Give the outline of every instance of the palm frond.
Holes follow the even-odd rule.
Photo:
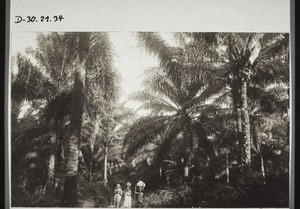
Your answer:
[[[49,133],[50,127],[42,125],[38,125],[35,127],[33,127],[26,130],[14,139],[12,139],[12,146],[16,151],[18,148],[18,147],[26,145],[27,146],[31,146],[35,141],[35,140],[44,135],[50,134]]]
[[[149,117],[143,117],[137,120],[130,128],[126,134],[123,141],[124,145],[130,144],[128,145],[127,152],[128,156],[131,156],[136,153],[139,149],[153,141],[159,134],[163,133],[166,128],[166,123],[173,117],[169,116],[156,116],[152,117],[148,116]]]
[[[179,110],[178,109],[171,105],[160,102],[147,102],[149,103],[145,103],[138,108],[138,110],[142,109],[146,110],[150,110],[151,112],[155,114],[164,113],[175,113]]]
[[[274,88],[273,90],[275,91],[267,91],[263,89],[255,87],[249,87],[248,90],[248,95],[251,99],[259,101],[261,108],[263,112],[272,113],[276,111],[276,110],[280,111],[285,112],[288,110],[289,100],[287,92],[286,94],[286,89]],[[279,93],[280,90],[280,95]]]
[[[66,91],[66,89],[70,90],[72,86],[70,84],[73,78],[69,74],[71,73],[74,65],[73,61],[75,60],[77,56],[78,38],[77,33],[63,33],[53,32],[48,34],[40,33],[36,36],[37,43],[37,47],[34,51],[34,56],[38,62],[39,66],[42,67],[52,83],[61,89],[62,85]]]
[[[262,40],[261,39],[262,47],[263,47],[261,51],[261,59],[263,59],[267,57],[274,57],[280,55],[284,55],[288,57],[289,45],[289,34],[285,33],[286,34],[278,33],[271,33],[273,34],[266,33],[265,35],[264,33]]]
[[[161,140],[160,144],[155,151],[155,157],[153,160],[152,165],[154,165],[154,166],[160,163],[164,160],[166,159],[166,157],[171,149],[172,147],[172,142],[174,142],[177,136],[182,130],[177,120],[179,118],[175,118],[170,125],[167,130],[163,137],[162,138],[162,142]]]
[[[110,104],[116,102],[119,92],[119,84],[120,76],[116,70],[114,64],[114,52],[109,37],[107,33],[92,33],[90,41],[90,48],[88,58],[87,66],[86,91],[86,98],[87,102],[85,107],[88,112],[90,117],[94,117],[99,114],[101,108]]]
[[[203,103],[210,99],[212,99],[212,97],[218,94],[223,90],[225,86],[225,82],[221,81],[213,85],[207,86],[203,91],[199,93],[199,95],[190,100],[186,101],[182,106],[184,109],[193,108],[198,105],[198,104]]]
[[[61,94],[57,96],[53,99],[47,103],[43,111],[42,117],[46,119],[47,122],[50,122],[51,120],[58,121],[58,120],[62,121],[63,118],[71,113],[70,110],[71,110],[71,106],[72,96],[70,93],[61,93]]]
[[[170,48],[167,44],[158,34],[159,33],[149,32],[138,32],[137,34],[137,38],[139,42],[143,45],[148,53],[157,56],[162,66],[165,66],[174,56]]]
[[[178,103],[178,97],[180,93],[180,88],[179,90],[171,80],[166,77],[167,76],[156,74],[158,75],[152,76],[154,77],[149,78],[148,83],[144,83],[146,84],[146,90],[150,92],[152,92],[160,97],[162,97],[165,101],[167,100],[171,100],[172,103]]]
[[[55,94],[55,88],[53,84],[48,81],[48,80],[39,69],[38,67],[33,65],[30,60],[18,53],[17,59],[18,65],[18,73],[15,77],[14,81],[12,84],[12,90],[11,95],[13,100],[19,102],[25,99],[32,101],[36,100],[45,99],[51,99]]]
[[[92,33],[91,37],[91,41],[89,55],[89,61],[88,65],[93,73],[97,73],[93,76],[100,79],[101,73],[97,71],[106,70],[107,70],[107,74],[108,73],[114,74],[113,78],[117,81],[120,79],[119,76],[114,68],[114,63],[113,65],[115,55],[110,41],[107,33]],[[105,75],[105,72],[101,74]]]
[[[261,61],[255,66],[254,73],[252,79],[254,83],[260,85],[262,84],[267,85],[272,83],[281,81],[287,83],[289,83],[289,63],[287,62],[282,62],[282,60],[263,60],[265,61]]]
[[[226,106],[230,106],[232,102],[231,94],[230,90],[224,90],[224,91],[220,93],[222,94],[218,96],[214,99],[213,100],[212,104],[217,105],[219,106],[223,104],[223,105],[225,104]]]
[[[168,99],[166,96],[166,99],[162,98],[162,94],[156,93],[157,92],[152,93],[153,89],[152,92],[149,88],[149,90],[145,90],[134,92],[136,93],[131,94],[130,98],[140,102],[147,103],[154,103],[161,104],[166,106],[170,106],[170,108],[172,107],[176,109],[176,108],[175,104],[172,104],[172,102],[167,100]]]
[[[136,116],[134,112],[131,109],[127,108],[123,107],[125,106],[117,106],[116,110],[118,111],[114,116],[113,114],[113,118],[116,122],[117,121],[121,123],[124,121],[133,120]]]

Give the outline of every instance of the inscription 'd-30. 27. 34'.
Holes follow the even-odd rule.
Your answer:
[[[27,23],[44,22],[60,22],[64,19],[63,15],[56,15],[52,16],[28,16],[24,17],[20,16],[15,16],[15,22],[13,23]]]

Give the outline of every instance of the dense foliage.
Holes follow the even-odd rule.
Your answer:
[[[112,205],[112,192],[118,182],[124,189],[127,181],[134,184],[140,179],[146,183],[144,207],[288,207],[289,195],[290,118],[289,111],[289,34],[221,33],[174,33],[178,44],[172,47],[157,33],[135,33],[140,48],[158,59],[158,63],[144,72],[144,86],[129,98],[142,103],[140,110],[146,110],[146,115],[140,116],[120,103],[120,77],[118,71],[114,66],[114,55],[113,46],[107,33],[49,33],[36,35],[36,48],[29,48],[26,53],[17,55],[17,72],[11,73],[11,206],[52,207],[60,206],[77,207],[107,207]]]

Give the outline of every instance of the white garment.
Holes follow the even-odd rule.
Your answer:
[[[123,207],[126,208],[131,208],[131,190],[127,190],[126,192],[125,190],[124,197],[124,202]]]

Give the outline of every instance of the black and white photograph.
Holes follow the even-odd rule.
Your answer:
[[[97,0],[52,0],[10,0],[8,5],[7,62],[5,74],[5,117],[6,208],[226,208],[294,208],[294,185],[295,121],[294,32],[292,25],[293,1],[287,0],[226,0]]]
[[[15,32],[11,34],[11,67],[10,71],[11,105],[11,207],[141,208],[202,208],[289,207],[290,135],[290,61],[289,33],[191,32]]]

